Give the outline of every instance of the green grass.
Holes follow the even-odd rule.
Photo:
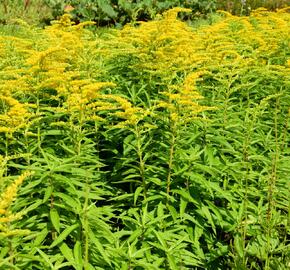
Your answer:
[[[0,24],[11,24],[16,19],[21,19],[25,21],[30,24],[34,24],[39,26],[43,26],[49,23],[53,18],[52,10],[48,6],[43,0],[36,0],[30,1],[26,8],[23,0],[4,0],[0,2]]]

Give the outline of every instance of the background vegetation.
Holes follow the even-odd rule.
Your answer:
[[[174,8],[155,20],[141,23],[137,27],[130,24],[119,30],[87,31],[85,26],[93,27],[91,22],[74,25],[68,13],[43,30],[19,20],[0,29],[0,94],[0,269],[277,269],[285,270],[289,265],[289,209],[290,141],[289,130],[290,103],[289,80],[289,14],[287,9],[272,13],[262,9],[251,13],[250,17],[239,17],[223,12],[193,28],[176,18],[178,13],[185,15],[192,10]]]
[[[289,0],[250,0],[244,1],[236,0],[232,1],[226,0],[216,0],[212,1],[204,0],[189,0],[185,1],[177,0],[131,0],[127,1],[121,0],[30,0],[2,0],[0,3],[0,15],[2,24],[10,21],[16,18],[20,18],[26,21],[43,26],[49,24],[52,19],[56,19],[63,14],[66,9],[73,15],[73,20],[77,22],[92,20],[101,26],[109,25],[114,26],[120,26],[130,22],[135,22],[139,20],[147,21],[156,18],[157,15],[169,9],[177,6],[182,7],[189,8],[193,11],[185,15],[182,18],[191,21],[195,21],[202,18],[207,18],[209,14],[217,10],[222,9],[237,15],[249,15],[251,11],[260,7],[264,7],[271,10],[284,7],[290,4]]]

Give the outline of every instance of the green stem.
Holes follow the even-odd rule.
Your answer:
[[[277,165],[279,157],[279,151],[278,130],[278,111],[279,101],[277,98],[274,116],[274,121],[275,143],[275,153],[272,162],[272,169],[268,184],[268,199],[267,220],[267,256],[265,264],[265,270],[270,270],[270,260],[269,256],[271,247],[271,243],[270,243],[272,232],[272,218],[275,205],[274,192],[275,187],[277,178]]]
[[[51,192],[50,201],[50,210],[54,208],[54,194],[55,193]],[[55,240],[57,235],[56,232],[56,231],[53,226],[52,229],[51,234],[52,240]],[[50,186],[52,189],[53,191],[53,182],[51,177],[49,177],[49,182]]]
[[[39,152],[41,152],[41,133],[40,126],[42,125],[38,124],[37,127],[37,144]],[[37,105],[36,114],[38,116],[40,116],[40,105],[39,96],[37,93],[37,97],[36,104]]]
[[[227,116],[228,118],[228,105],[230,94],[230,90],[231,84],[230,82],[227,88],[226,95],[224,103],[223,114],[223,119],[224,129],[226,128],[228,119]]]
[[[143,157],[143,152],[142,152],[140,131],[137,125],[135,125],[135,133],[137,141],[137,153],[139,160],[139,170],[142,183],[143,189],[143,194],[145,200],[147,197],[147,186],[145,176],[145,163]]]
[[[85,240],[84,247],[85,245],[84,256],[84,268],[85,270],[89,269],[89,230],[88,213],[88,209],[89,197],[88,197],[90,190],[88,180],[86,177],[86,186],[85,199],[83,211],[84,211],[84,221],[83,219],[84,225],[84,232]]]
[[[249,165],[249,160],[248,156],[249,156],[248,150],[250,141],[251,134],[253,127],[253,121],[255,120],[252,120],[247,127],[247,132],[246,137],[244,143],[243,156],[243,160],[246,164],[246,173],[243,179],[242,185],[245,189],[245,191],[243,201],[243,206],[242,223],[243,221],[242,232],[243,237],[242,239],[243,243],[243,247],[244,253],[246,249],[247,224],[247,217],[248,197],[248,181],[250,168]],[[245,270],[246,268],[246,255],[244,254],[243,258],[242,259],[242,263]]]
[[[289,124],[288,123],[290,116],[290,107],[287,115],[287,116],[285,120],[285,127],[284,127],[282,139],[281,150],[283,150],[286,145],[286,139],[287,137]]]
[[[172,131],[172,136],[170,144],[169,156],[168,167],[168,172],[167,176],[166,187],[167,199],[169,198],[170,192],[171,180],[173,165],[174,158],[174,154],[176,139],[176,122],[174,122],[171,129]]]
[[[5,156],[6,160],[8,160],[9,150],[9,136],[7,132],[5,135]],[[6,178],[8,175],[8,171],[7,166],[5,166],[4,175]]]

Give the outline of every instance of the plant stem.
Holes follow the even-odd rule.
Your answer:
[[[84,214],[84,221],[83,219],[84,227],[85,244],[84,259],[84,268],[85,270],[89,269],[89,232],[88,213],[88,204],[89,200],[88,196],[90,191],[88,180],[86,177],[86,188],[84,206],[84,210],[83,208]]]
[[[243,176],[242,188],[245,188],[244,198],[243,199],[243,209],[242,218],[241,222],[243,223],[242,229],[242,233],[243,239],[242,237],[243,244],[243,248],[244,252],[246,249],[246,245],[247,227],[247,217],[248,197],[248,181],[250,168],[249,157],[248,159],[249,153],[249,148],[250,140],[253,128],[253,124],[255,120],[255,115],[252,120],[248,119],[249,123],[246,124],[247,131],[244,143],[243,152],[243,162],[245,163],[246,167],[246,172],[244,178]],[[242,259],[242,268],[243,266],[245,270],[246,268],[246,258],[245,253]]]
[[[5,136],[5,156],[6,160],[8,160],[9,150],[9,140],[8,133],[6,133]],[[8,170],[7,166],[5,166],[4,175],[6,178],[8,175]]]
[[[279,152],[278,131],[278,114],[279,98],[276,98],[276,103],[274,115],[274,122],[275,144],[275,151],[274,156],[272,162],[272,166],[271,175],[269,179],[268,186],[268,199],[267,220],[267,256],[265,264],[265,270],[269,270],[270,268],[270,260],[269,256],[271,248],[270,239],[271,241],[272,227],[272,219],[275,201],[274,196],[274,191],[276,183],[277,177],[277,165],[279,157]]]
[[[167,200],[170,193],[171,179],[172,172],[173,166],[174,154],[176,139],[176,130],[177,124],[175,120],[174,122],[171,129],[172,133],[171,136],[172,134],[170,145],[169,156],[168,167],[168,171],[166,185],[166,192],[168,196],[167,195]]]
[[[135,128],[135,133],[137,141],[137,153],[139,160],[139,168],[141,180],[142,181],[143,191],[144,199],[148,198],[147,197],[147,188],[145,176],[145,163],[143,157],[142,149],[141,146],[141,142],[140,131],[136,123]]]

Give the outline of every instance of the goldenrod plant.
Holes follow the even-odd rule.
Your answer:
[[[16,197],[18,188],[22,183],[30,174],[29,173],[25,173],[20,176],[11,184],[3,191],[0,200],[0,216],[1,214],[0,221],[1,237],[5,236],[5,237],[13,235],[21,234],[21,232],[27,232],[15,229],[17,230],[10,229],[8,225],[11,222],[21,218],[21,213],[14,214],[10,212],[9,208]],[[3,182],[3,178],[2,177],[1,182]]]
[[[238,17],[226,12],[220,12],[209,22],[191,26],[177,18],[179,14],[190,14],[191,10],[184,8],[172,8],[152,21],[131,23],[120,29],[98,30],[94,22],[74,23],[70,14],[64,15],[43,30],[16,19],[13,25],[0,28],[0,164],[1,188],[0,205],[0,269],[198,269],[274,269],[283,270],[289,268],[289,163],[289,106],[290,102],[289,83],[289,8],[274,11],[263,9],[254,10],[249,17]]]

